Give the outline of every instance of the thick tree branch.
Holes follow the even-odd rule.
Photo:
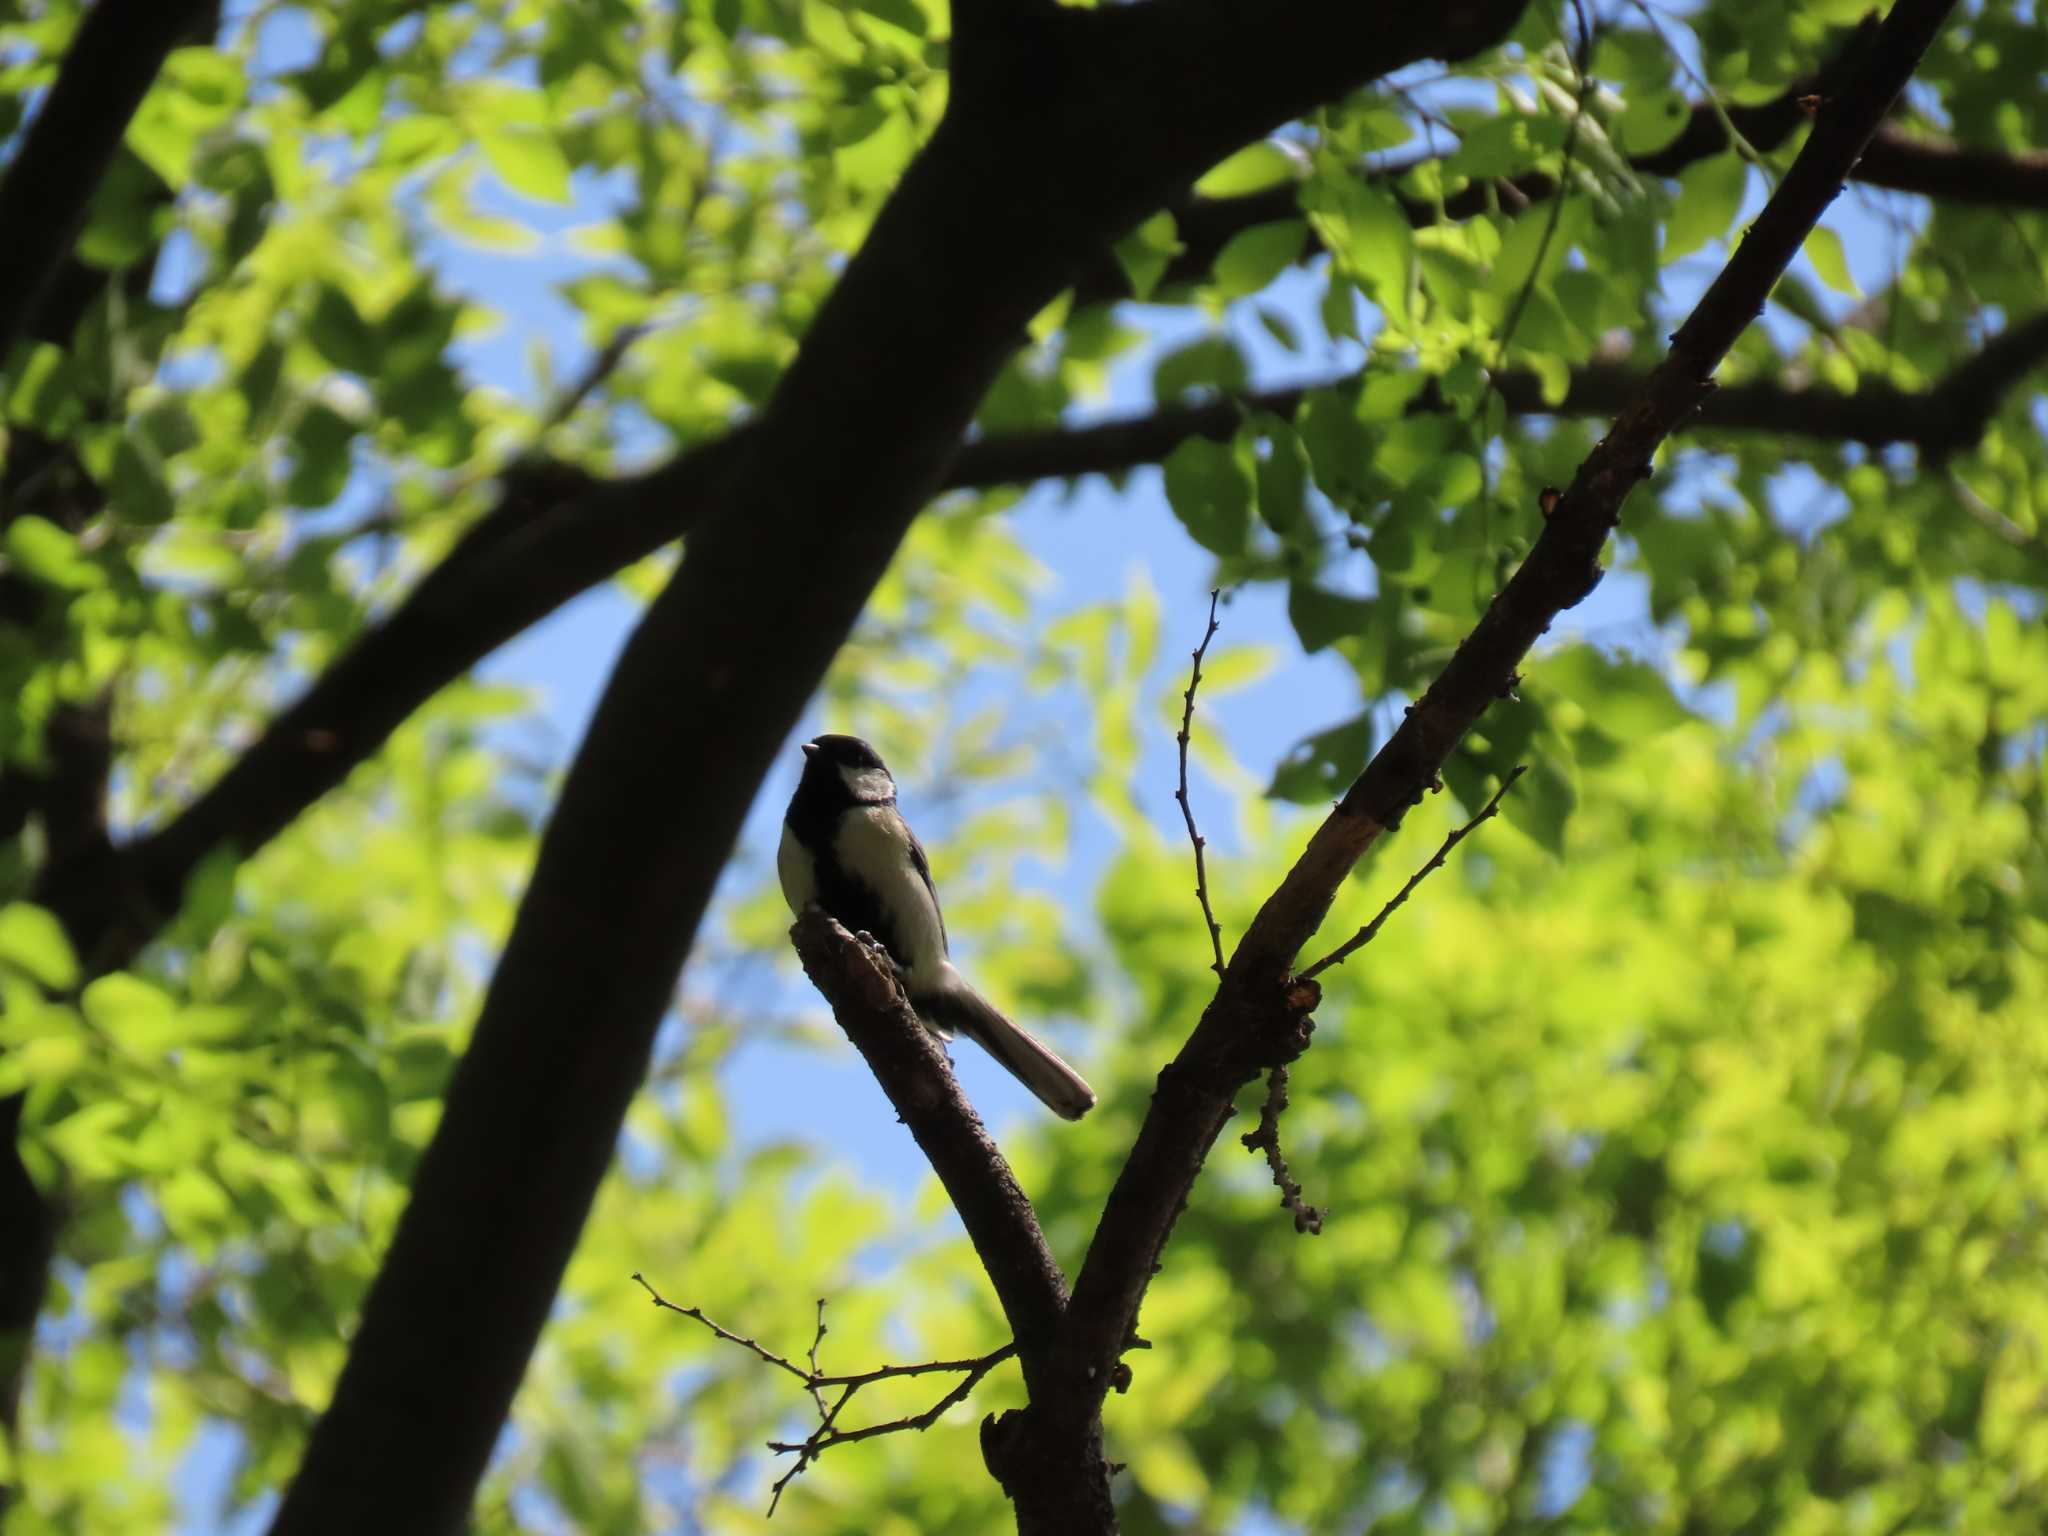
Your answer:
[[[136,111],[173,47],[196,39],[201,25],[215,13],[216,0],[97,0],[85,16],[49,92],[0,182],[0,333],[0,364],[25,330],[84,227],[90,201]]]
[[[1680,429],[1750,431],[1876,446],[1904,444],[1938,459],[1975,445],[2007,391],[2048,358],[2048,311],[2006,329],[1928,390],[1906,390],[1881,382],[1867,382],[1848,394],[1814,386],[1757,380],[1717,389]],[[1306,396],[1318,389],[1355,386],[1366,375],[1358,371],[1288,388],[1248,392],[1087,426],[1022,431],[979,440],[963,448],[948,479],[962,488],[983,488],[1099,473],[1113,475],[1160,462],[1189,437],[1228,441],[1254,412],[1291,419]],[[1513,370],[1496,376],[1495,386],[1511,415],[1613,416],[1642,389],[1648,374],[1622,362],[1598,359],[1572,370],[1566,396],[1554,405],[1545,400],[1536,374]],[[1432,380],[1408,407],[1411,414],[1448,408]]]
[[[1467,0],[1370,16],[1347,0],[1294,0],[1248,12],[1234,0],[1176,0],[1093,11],[1047,8],[1028,42],[1048,68],[990,72],[961,88],[817,315],[710,517],[693,534],[680,569],[627,643],[542,840],[537,865],[334,1395],[276,1520],[276,1531],[449,1530],[460,1525],[605,1168],[684,956],[758,784],[955,451],[979,402],[1031,317],[1058,292],[1079,253],[1106,243],[1225,151],[1363,80],[1424,55],[1469,52],[1500,35],[1520,0]],[[1028,1419],[984,1437],[1027,1532],[1114,1529],[1097,1416],[1076,1423]],[[492,1275],[492,1306],[476,1308],[470,1276]]]
[[[1670,353],[1585,463],[1551,514],[1534,548],[1438,677],[1315,833],[1297,863],[1252,921],[1213,1000],[1176,1060],[1165,1069],[1133,1151],[1109,1197],[1069,1305],[1059,1356],[1073,1412],[1097,1400],[1137,1322],[1137,1310],[1177,1217],[1242,1084],[1301,1048],[1305,1015],[1320,995],[1316,983],[1290,974],[1300,948],[1322,923],[1336,891],[1363,851],[1427,793],[1451,752],[1492,701],[1511,688],[1519,662],[1558,613],[1580,601],[1600,579],[1599,556],[1629,491],[1649,475],[1656,447],[1712,392],[1711,373],[1750,321],[1851,168],[1937,33],[1954,0],[1898,0],[1852,81],[1821,107],[1813,133],[1729,263],[1674,337]]]
[[[2010,153],[1951,143],[1888,125],[1879,130],[1851,178],[1861,184],[1927,196],[1935,201],[2036,210],[2048,209],[2048,152],[2037,150]]]

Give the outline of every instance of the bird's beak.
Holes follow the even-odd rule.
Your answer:
[[[818,748],[814,742],[806,742],[802,744],[801,749],[807,759],[815,755]]]

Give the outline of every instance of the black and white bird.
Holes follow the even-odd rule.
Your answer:
[[[805,768],[786,815],[778,856],[779,883],[793,914],[814,902],[851,932],[872,934],[895,962],[912,1003],[926,1027],[943,1040],[960,1033],[977,1042],[1056,1114],[1077,1120],[1097,1102],[1091,1087],[1051,1049],[1012,1021],[973,988],[949,960],[947,936],[924,849],[897,809],[896,784],[879,754],[860,737],[827,734],[804,744]]]

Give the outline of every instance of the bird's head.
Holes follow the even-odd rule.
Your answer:
[[[803,744],[805,782],[822,785],[836,785],[851,802],[871,804],[893,801],[896,793],[893,778],[879,754],[863,739],[849,735],[825,734]]]

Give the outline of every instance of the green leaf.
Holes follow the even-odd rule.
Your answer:
[[[13,902],[0,907],[0,960],[12,965],[53,991],[65,991],[77,985],[82,973],[58,918],[44,908],[23,902]]]
[[[1376,439],[1372,431],[1358,418],[1349,391],[1334,388],[1312,391],[1304,400],[1297,415],[1297,430],[1308,455],[1317,486],[1338,505],[1348,507],[1369,481]]]
[[[1816,273],[1829,288],[1852,297],[1861,297],[1861,291],[1849,267],[1841,238],[1832,228],[1816,225],[1804,242],[1804,252]]]
[[[1650,156],[1667,147],[1690,122],[1690,105],[1683,95],[1671,88],[1632,94],[1627,106],[1610,130],[1619,149],[1630,158]]]
[[[1245,388],[1249,373],[1243,354],[1234,341],[1220,333],[1200,336],[1161,355],[1154,365],[1153,386],[1156,400],[1165,405],[1192,393],[1237,392]]]
[[[1269,797],[1304,804],[1330,800],[1342,793],[1370,759],[1376,735],[1369,710],[1296,743],[1278,765],[1266,792]]]
[[[1563,857],[1565,829],[1576,807],[1576,793],[1570,778],[1549,754],[1541,754],[1502,800],[1501,812],[1505,819],[1555,857]],[[1483,800],[1471,802],[1476,808]]]
[[[364,320],[352,300],[336,286],[323,283],[306,321],[306,336],[327,360],[339,368],[366,377],[374,377],[380,368],[380,355],[376,334]]]
[[[245,575],[244,559],[213,530],[187,526],[172,526],[150,543],[141,565],[146,574],[163,585],[187,589],[231,589],[241,584]]]
[[[32,514],[21,514],[6,527],[5,544],[9,565],[15,570],[46,585],[66,590],[85,590],[101,585],[105,578],[100,568],[81,554],[76,537],[45,518]]]
[[[1312,654],[1329,646],[1336,640],[1360,634],[1371,624],[1378,609],[1374,601],[1334,593],[1305,581],[1295,581],[1289,585],[1288,615],[1305,651]]]
[[[1445,530],[1437,503],[1420,489],[1398,493],[1372,530],[1369,545],[1375,567],[1385,579],[1413,584],[1428,579],[1437,569],[1441,560],[1439,544]]]
[[[1172,259],[1183,251],[1184,246],[1178,238],[1176,222],[1171,212],[1163,211],[1147,219],[1114,246],[1113,252],[1132,289],[1133,296],[1141,302],[1149,299]]]
[[[89,1023],[126,1049],[145,1053],[177,1043],[176,1004],[161,988],[128,973],[116,972],[88,983],[82,995],[80,1004]]]
[[[191,176],[194,154],[202,138],[227,121],[241,104],[244,87],[242,68],[232,53],[203,47],[185,47],[168,54],[152,88],[128,124],[126,145],[172,187],[182,187]]]
[[[8,397],[7,416],[11,420],[31,426],[46,437],[59,438],[67,435],[83,416],[84,410],[65,351],[50,342],[30,342]]]
[[[315,402],[303,412],[293,433],[294,463],[285,488],[288,499],[300,507],[321,507],[331,504],[341,493],[352,470],[350,447],[358,429],[354,423],[325,403]]]
[[[1527,169],[1561,148],[1568,128],[1563,118],[1518,113],[1487,119],[1467,132],[1445,166],[1445,174],[1452,179],[1486,180],[1510,176]]]
[[[1726,235],[1741,206],[1748,183],[1748,165],[1732,150],[1696,163],[1680,174],[1677,196],[1665,226],[1662,260],[1667,265]]]
[[[117,446],[107,487],[111,506],[123,522],[137,527],[155,527],[169,520],[175,508],[162,460],[146,437],[126,435]]]
[[[1390,193],[1373,184],[1362,182],[1347,170],[1321,173],[1303,187],[1303,206],[1320,239],[1331,250],[1341,268],[1354,277],[1394,324],[1406,326],[1409,318],[1409,291],[1416,272],[1415,236],[1406,213]]]
[[[1197,195],[1210,198],[1237,197],[1294,181],[1300,173],[1299,161],[1287,149],[1272,141],[1261,141],[1248,146],[1227,158],[1197,180],[1194,189]]]
[[[1312,540],[1314,533],[1307,510],[1308,458],[1296,431],[1267,419],[1269,451],[1256,462],[1257,506],[1264,521],[1284,539]]]
[[[542,202],[565,204],[570,201],[571,166],[552,134],[543,128],[517,125],[479,129],[477,142],[494,173],[513,191]]]
[[[1526,668],[1525,680],[1532,689],[1552,691],[1576,703],[1602,732],[1621,741],[1638,741],[1686,724],[1695,719],[1673,695],[1664,677],[1647,663],[1629,658],[1610,658],[1589,645],[1575,645],[1546,656]]]
[[[1163,465],[1166,494],[1173,513],[1199,544],[1221,557],[1240,553],[1249,537],[1255,482],[1235,444],[1221,444],[1193,437],[1178,446]]]
[[[147,255],[170,219],[166,180],[130,149],[123,148],[93,191],[89,221],[77,245],[79,258],[104,269],[117,270],[131,266]]]
[[[882,113],[874,129],[858,139],[840,146],[833,154],[833,168],[838,179],[851,188],[869,192],[882,192],[895,185],[917,150],[917,126],[908,115],[898,112]]]
[[[1302,220],[1289,220],[1255,226],[1235,234],[1218,255],[1214,265],[1214,283],[1226,298],[1236,298],[1258,292],[1301,259],[1308,229]]]

